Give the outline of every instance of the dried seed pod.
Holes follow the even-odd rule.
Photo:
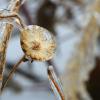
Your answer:
[[[36,25],[29,25],[31,26],[26,26],[25,28],[21,30],[21,37],[20,35],[21,46],[24,52],[27,57],[32,59],[33,60],[45,61],[50,59],[52,58],[55,51],[56,45],[54,37],[49,31],[44,28],[41,27]]]

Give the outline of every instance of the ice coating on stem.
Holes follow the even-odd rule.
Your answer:
[[[48,78],[52,89],[54,93],[56,96],[57,100],[65,100],[65,98],[63,92],[62,85],[60,80],[57,76],[53,68],[53,66],[49,66],[47,70],[48,74]]]
[[[25,27],[26,26],[23,22],[21,18],[17,13],[13,12],[9,11],[11,10],[3,9],[5,10],[0,10],[0,21],[11,24],[16,26],[20,29]]]

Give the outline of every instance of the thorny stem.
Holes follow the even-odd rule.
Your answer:
[[[60,82],[60,81],[56,75],[52,66],[49,66],[47,70],[48,70],[48,76],[50,83],[51,86],[53,91],[57,97],[58,98],[60,99],[58,100],[65,100],[64,94],[63,93],[62,86]]]
[[[25,57],[24,55],[14,66],[10,72],[7,78],[7,81],[6,79],[1,88],[1,94],[3,90],[4,89],[8,82],[12,77],[14,73],[20,64],[24,61]]]
[[[0,88],[1,88],[3,77],[3,72],[5,67],[6,53],[7,45],[8,47],[8,42],[10,38],[11,33],[13,28],[13,25],[9,24],[7,24],[3,23],[0,30],[1,31],[0,36]],[[21,3],[21,1],[19,0],[11,0],[11,1],[8,7],[7,6],[7,10],[10,10],[12,12],[16,12],[16,14],[19,10]]]

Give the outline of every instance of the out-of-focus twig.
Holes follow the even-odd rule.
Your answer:
[[[55,19],[55,18],[56,4],[55,4],[49,0],[44,0],[43,4],[40,6],[37,12],[37,25],[41,26],[47,29],[52,32],[52,34],[56,36],[56,33],[54,29]]]
[[[20,68],[16,69],[16,72],[14,73],[17,73],[22,76],[30,80],[35,83],[40,83],[42,80],[37,76],[36,76],[33,74],[23,70],[24,69],[18,69]],[[11,70],[13,67],[12,68],[13,64],[8,63],[6,67],[7,67],[8,70]]]
[[[21,7],[21,9],[26,18],[26,19],[28,23],[29,24],[34,24],[33,21],[32,17],[29,10],[28,11],[27,3],[24,3]]]
[[[1,89],[1,93],[5,87],[10,79],[12,78],[13,74],[21,63],[24,61],[25,57],[24,55],[14,66],[11,70],[7,78],[2,85]]]
[[[6,87],[11,89],[12,90],[17,93],[21,92],[23,90],[22,85],[18,82],[12,79],[11,79],[7,85]],[[5,78],[7,78],[7,75],[4,75]],[[4,90],[5,90],[5,89],[4,88]]]

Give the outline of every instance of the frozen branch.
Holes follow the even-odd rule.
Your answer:
[[[6,57],[6,51],[8,44],[8,40],[9,42],[10,37],[13,27],[11,24],[7,24],[3,23],[2,24],[0,28],[1,33],[0,34],[0,86],[1,88],[3,77],[3,73],[5,65]],[[13,12],[16,12],[17,13],[21,4],[21,1],[19,0],[11,0],[11,2],[10,2],[8,7],[6,8],[9,10]]]

